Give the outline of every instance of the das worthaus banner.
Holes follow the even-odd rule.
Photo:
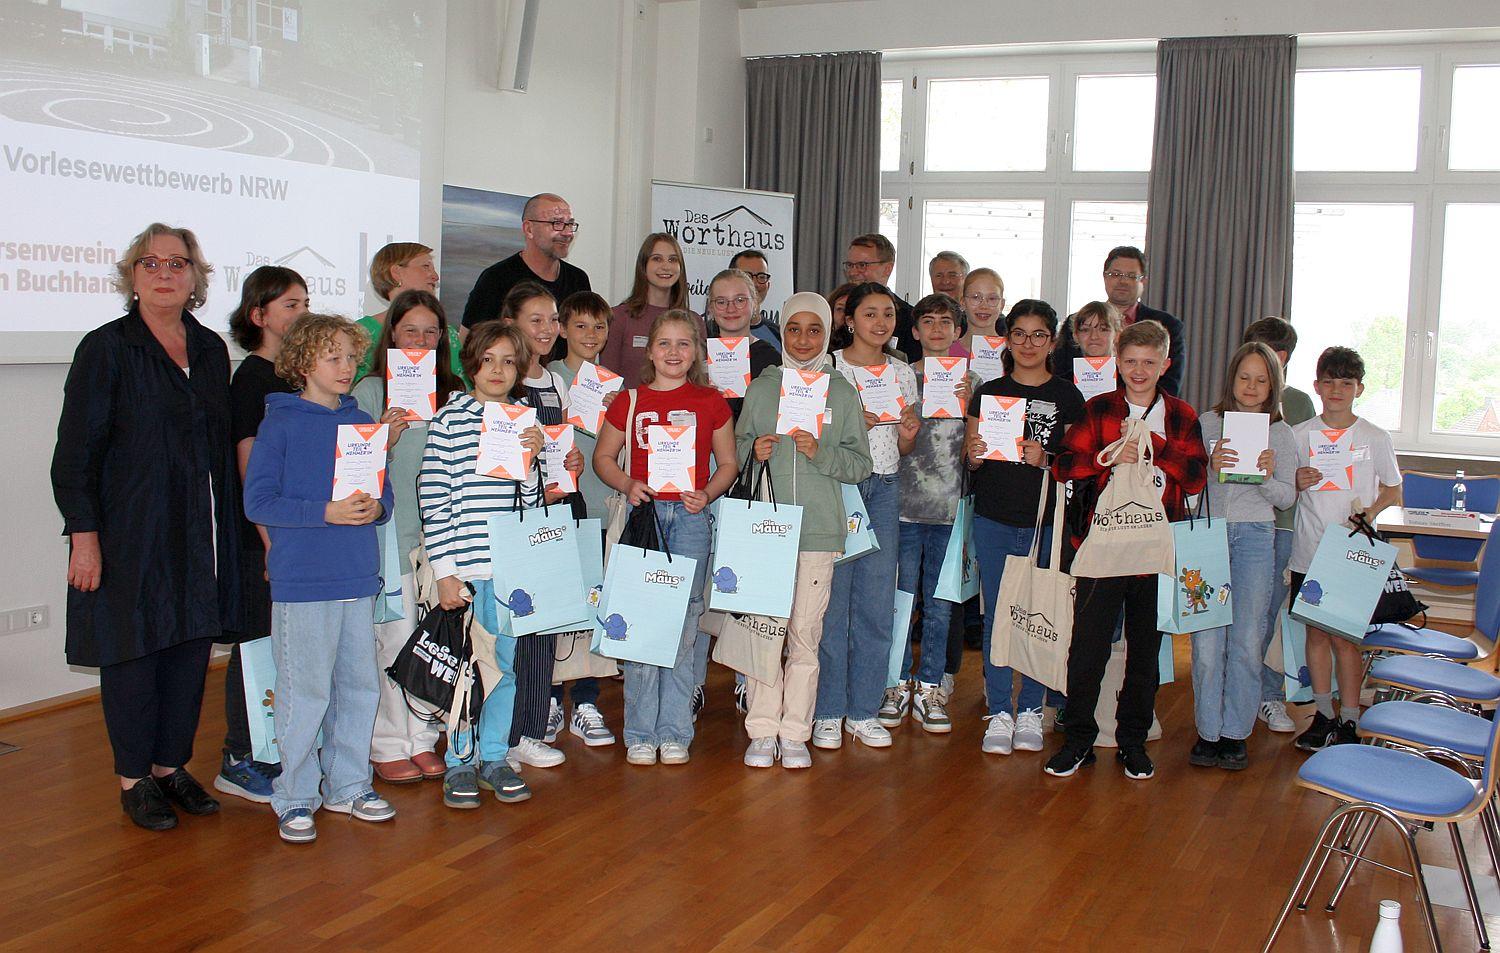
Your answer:
[[[764,309],[772,322],[780,324],[779,306],[794,291],[792,234],[795,198],[792,194],[652,181],[652,228],[675,236],[682,248],[690,292],[690,308],[704,315],[709,282],[740,251],[750,248],[765,255],[771,282]]]

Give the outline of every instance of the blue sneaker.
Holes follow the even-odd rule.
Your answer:
[[[225,754],[220,772],[213,781],[214,788],[223,793],[236,796],[258,804],[270,803],[272,792],[272,779],[260,771],[260,765],[249,759],[235,761]]]

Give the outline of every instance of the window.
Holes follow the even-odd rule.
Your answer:
[[[1500,233],[1500,204],[1449,204],[1446,209],[1443,244],[1443,259],[1437,342],[1433,429],[1446,433],[1500,435],[1500,343],[1494,311],[1493,273],[1496,235]]]
[[[1294,134],[1294,166],[1297,171],[1412,171],[1417,168],[1422,70],[1415,68],[1346,70],[1298,70],[1295,81]]]
[[[1143,202],[1074,201],[1071,210],[1067,309],[1059,317],[1074,313],[1087,302],[1104,299],[1102,271],[1106,255],[1120,244],[1144,248],[1147,204]]]
[[[958,251],[974,267],[985,266],[994,268],[1004,279],[1006,302],[1041,297],[1044,205],[1043,201],[1021,200],[987,201],[929,200],[923,204],[923,266],[940,250]]]
[[[899,170],[901,158],[901,121],[902,83],[898,80],[881,82],[881,123],[880,168],[882,172]]]
[[[893,199],[882,199],[880,203],[878,231],[892,242],[898,253],[897,257],[899,262],[899,211],[900,201]],[[841,253],[846,249],[840,249]]]
[[[1076,140],[1073,150],[1073,168],[1078,171],[1149,171],[1154,129],[1155,77],[1152,73],[1131,75],[1079,75],[1076,85],[1074,129]]]
[[[929,87],[925,168],[930,171],[1017,171],[1047,168],[1049,79],[1046,75],[989,79],[933,80]]]
[[[1293,275],[1291,314],[1300,339],[1287,369],[1288,383],[1310,393],[1318,357],[1330,345],[1350,346],[1360,353],[1366,365],[1365,391],[1356,404],[1357,412],[1387,430],[1400,430],[1401,422],[1414,206],[1409,204],[1297,203],[1294,220]]]
[[[1453,71],[1451,133],[1448,168],[1454,170],[1500,170],[1500,123],[1496,123],[1495,104],[1500,101],[1500,65],[1460,66]]]

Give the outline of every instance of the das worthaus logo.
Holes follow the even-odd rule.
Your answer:
[[[1010,611],[1013,630],[1023,631],[1028,638],[1054,643],[1058,641],[1058,634],[1054,625],[1042,612],[1027,612],[1022,606],[1012,605]]]
[[[1159,508],[1154,508],[1135,501],[1131,501],[1111,510],[1094,512],[1091,525],[1100,529],[1122,528],[1149,525],[1166,521],[1165,513]]]

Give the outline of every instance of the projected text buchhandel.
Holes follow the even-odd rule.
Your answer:
[[[196,172],[168,169],[154,162],[120,163],[59,155],[55,150],[40,155],[18,146],[5,145],[4,152],[6,166],[11,173],[82,179],[135,186],[218,195],[236,195],[234,179],[222,172]],[[287,179],[241,174],[238,178],[238,196],[283,201],[287,198],[289,183]]]

